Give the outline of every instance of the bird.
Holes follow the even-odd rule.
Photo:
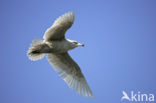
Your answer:
[[[121,99],[121,100],[126,99],[130,101],[130,99],[125,91],[122,91],[123,95]]]
[[[34,61],[39,60],[45,57],[46,53],[47,55],[47,59],[53,68],[59,75],[67,84],[67,85],[81,95],[85,96],[86,97],[94,97],[94,96],[83,74],[79,66],[71,57],[68,52],[69,51],[77,47],[83,47],[84,45],[74,40],[66,39],[65,36],[66,31],[73,25],[75,17],[75,15],[73,11],[70,11],[58,17],[54,22],[52,26],[45,31],[43,38],[44,40],[37,38],[34,40],[32,42],[28,50],[27,55],[30,60]]]

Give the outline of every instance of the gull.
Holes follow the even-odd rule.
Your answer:
[[[69,87],[75,90],[81,95],[88,97],[93,97],[93,94],[80,68],[76,62],[72,59],[68,53],[68,51],[73,49],[77,47],[81,47],[85,45],[73,40],[65,39],[65,34],[67,30],[71,27],[75,19],[74,12],[69,12],[67,13],[66,13],[56,19],[51,27],[47,29],[45,33],[44,32],[43,40],[38,39],[38,38],[34,40],[30,46],[29,51],[28,49],[27,56],[28,56],[30,60],[35,61],[41,59],[47,54],[48,54],[47,59],[52,66],[53,68],[59,75],[67,84]]]

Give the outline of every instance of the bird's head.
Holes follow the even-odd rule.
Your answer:
[[[82,44],[74,40],[67,40],[70,41],[71,44],[75,47],[84,47],[84,44]]]
[[[84,47],[84,44],[82,44],[76,41],[72,41],[72,44],[76,46],[76,47],[80,47],[78,46],[83,47]]]

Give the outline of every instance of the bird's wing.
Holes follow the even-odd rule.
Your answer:
[[[49,54],[47,58],[48,60],[55,70],[62,78],[68,85],[70,87],[73,89],[75,89],[78,93],[88,97],[93,97],[92,91],[90,89],[85,78],[82,73],[78,65],[73,60],[68,53],[64,53],[60,54]]]
[[[75,15],[74,17],[74,12],[69,12],[67,13],[66,13],[55,20],[55,21],[51,27],[47,29],[45,33],[43,38],[47,41],[53,40],[57,40],[64,39],[65,35],[65,33],[72,25],[74,21]]]

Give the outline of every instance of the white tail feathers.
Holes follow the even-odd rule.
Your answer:
[[[29,51],[28,49],[27,55],[31,61],[32,60],[35,61],[41,59],[45,56],[45,53],[40,53],[40,50],[42,46],[43,42],[43,41],[37,38],[38,39],[33,40],[31,45],[30,46]]]

